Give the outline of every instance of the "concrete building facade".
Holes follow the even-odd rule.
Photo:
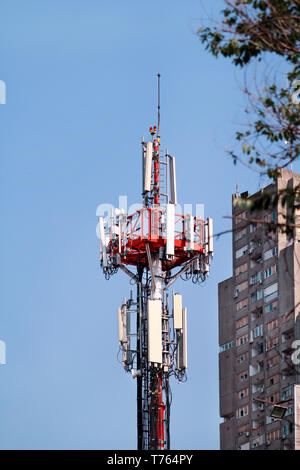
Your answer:
[[[300,363],[300,342],[297,350],[297,341],[300,337],[300,228],[295,228],[293,235],[289,236],[280,230],[270,233],[266,232],[266,222],[284,223],[287,215],[279,200],[277,207],[250,213],[236,204],[238,198],[245,199],[249,197],[248,193],[232,195],[232,230],[233,275],[219,284],[218,289],[219,313],[219,378],[220,414],[223,420],[220,426],[220,449],[236,449],[300,449],[299,430],[300,423],[296,421],[297,411],[296,400],[300,400],[299,390],[295,386],[300,383],[300,368],[297,364],[297,357]],[[300,176],[288,170],[282,170],[277,182],[272,184],[250,197],[258,198],[262,191],[279,192],[284,188],[300,185]],[[281,404],[285,409],[283,420],[271,416],[275,404]]]

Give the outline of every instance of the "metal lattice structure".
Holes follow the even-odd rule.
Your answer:
[[[168,290],[178,277],[198,283],[203,282],[207,277],[213,253],[212,219],[203,219],[194,217],[190,214],[177,214],[175,209],[177,204],[175,166],[175,159],[167,152],[162,156],[160,148],[160,103],[158,100],[158,125],[150,128],[150,141],[142,141],[143,196],[143,207],[132,214],[127,214],[122,210],[117,209],[106,218],[99,217],[100,249],[100,261],[106,280],[121,270],[128,275],[136,286],[136,298],[131,294],[128,300],[124,299],[119,310],[119,339],[123,366],[137,381],[137,447],[142,450],[161,450],[170,448],[170,431],[169,427],[171,399],[170,379],[171,375],[182,381],[186,380],[187,357],[187,309],[182,307],[182,296],[174,292],[170,295]],[[160,78],[158,74],[158,97],[160,94]],[[163,191],[163,176],[166,185]],[[128,268],[135,267],[136,273]]]

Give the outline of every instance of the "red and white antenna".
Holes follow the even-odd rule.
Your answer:
[[[179,277],[198,283],[204,282],[209,273],[210,264],[213,254],[213,228],[212,219],[203,219],[195,217],[190,213],[180,214],[176,212],[177,199],[176,186],[175,158],[166,151],[162,159],[160,148],[160,74],[158,74],[158,118],[157,125],[149,128],[151,138],[147,141],[142,140],[143,208],[131,214],[125,214],[123,210],[116,209],[115,213],[107,219],[99,217],[100,245],[100,262],[107,280],[120,269],[136,284],[136,297],[123,300],[122,304],[118,311],[119,323],[119,344],[122,351],[123,366],[137,381],[137,435],[138,449],[162,450],[170,448],[170,431],[169,427],[170,407],[170,377],[175,377],[181,382],[186,379],[187,357],[187,309],[182,307],[182,295],[173,292],[171,299],[168,290]],[[161,178],[162,173],[165,177],[165,193],[162,189]],[[130,266],[134,267],[136,272],[131,270]]]

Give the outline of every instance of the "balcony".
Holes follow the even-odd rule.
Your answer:
[[[266,441],[264,445],[264,449],[269,450],[281,450],[281,443],[279,439],[275,439],[277,440],[267,441]]]
[[[244,371],[244,370],[249,368],[249,358],[240,363],[236,363],[236,373],[238,374]]]
[[[264,417],[263,419],[257,420],[252,420],[252,429],[251,429],[253,437],[254,436],[256,436],[261,433],[262,429],[264,426]]]
[[[253,383],[251,387],[252,394],[255,395],[257,394],[258,396],[256,397],[260,398],[260,396],[258,395],[265,393],[264,392],[264,381],[260,382],[262,383]]]
[[[244,389],[249,387],[249,376],[248,379],[241,381],[236,384],[236,391],[238,392]],[[250,398],[248,397],[247,397],[248,399]]]
[[[238,284],[244,281],[248,280],[248,270],[245,271],[240,273],[236,275],[235,276],[235,280],[237,284]],[[236,268],[238,267],[236,264]]]
[[[265,369],[263,369],[263,364],[260,363],[256,361],[255,363],[251,364],[250,365],[249,369],[250,377],[256,376],[258,374]]]
[[[278,420],[276,420],[268,424],[266,424],[266,431],[267,433],[270,432],[274,431],[278,429],[280,429],[280,421]],[[269,415],[270,410],[267,410],[267,414]]]
[[[249,437],[250,433],[248,432],[244,432],[243,434],[242,432],[240,436],[239,434],[237,438],[238,442],[238,446],[242,446],[248,442],[249,442]]]
[[[263,432],[263,427],[262,426],[259,430],[259,432],[253,433],[252,446],[251,448],[254,449],[262,448],[260,447],[263,446],[263,445],[265,441],[265,435],[261,433]]]
[[[251,376],[251,383],[256,385],[259,384],[264,381],[264,370],[259,370],[255,375]]]
[[[257,249],[253,250],[253,251],[250,255],[250,259],[258,266],[262,265],[263,262],[262,251],[261,247],[256,247],[260,249]]]
[[[258,362],[262,362],[264,360],[265,356],[264,352],[261,349],[261,347],[252,347],[251,350],[251,358],[256,358],[254,359]]]
[[[236,321],[245,316],[246,314],[247,316],[247,308],[243,308],[241,309],[236,311],[235,314],[235,319]]]
[[[268,378],[273,376],[274,375],[279,373],[280,371],[280,363],[273,365],[273,367],[267,367],[266,370],[266,377]]]
[[[294,364],[288,359],[284,360],[282,360],[281,365],[281,370],[284,375],[286,378],[289,377],[296,375],[296,368]]]
[[[264,404],[262,403],[259,404],[262,405],[259,409],[259,407],[255,410],[252,409],[252,418],[254,421],[258,421],[261,422],[264,418]]]
[[[270,348],[267,353],[266,358],[267,359],[271,359],[277,356],[280,356],[278,349],[275,347],[271,348]]]
[[[292,345],[295,339],[295,338],[294,334],[287,334],[283,333],[282,336],[282,341],[280,347],[280,351],[286,354],[292,354],[294,351],[295,350]]]
[[[245,325],[240,328],[236,329],[236,336],[237,338],[241,336],[243,336],[248,333],[249,329],[248,325],[249,324]]]
[[[266,391],[266,395],[268,395],[275,394],[275,393],[280,391],[280,386],[279,382],[277,383],[276,383],[272,385],[270,385],[265,387]]]
[[[252,309],[250,313],[251,317],[251,322],[253,322],[255,324],[256,321],[258,325],[262,321],[261,319],[263,314],[263,308],[261,307],[257,307],[253,309]]]
[[[296,334],[295,333],[295,321],[293,315],[292,318],[290,318],[286,321],[282,323],[281,329],[281,333],[287,335],[287,336]],[[281,320],[280,318],[279,323]]]
[[[235,251],[241,248],[246,244],[247,244],[247,240],[248,238],[246,234],[245,235],[236,240],[234,240],[234,249]]]
[[[236,421],[237,426],[240,427],[246,425],[250,423],[250,419],[249,415],[245,416],[244,416],[240,418],[237,418]]]
[[[249,342],[247,342],[241,345],[237,346],[236,347],[236,354],[238,355],[242,354],[247,351],[249,350]]]
[[[279,313],[278,308],[277,306],[274,306],[273,310],[268,312],[266,309],[269,306],[265,306],[266,321],[271,321],[277,318],[278,318]],[[278,320],[279,322],[281,321],[279,320]]]

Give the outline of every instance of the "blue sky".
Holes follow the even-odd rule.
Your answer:
[[[1,56],[0,79],[5,81],[7,89],[6,105],[0,105],[1,132],[0,201],[2,225],[0,236],[1,264],[0,337],[7,345],[7,364],[0,367],[0,449],[134,449],[136,445],[136,382],[123,371],[117,360],[117,307],[130,290],[128,280],[121,272],[107,283],[99,269],[98,241],[95,234],[97,205],[106,202],[117,205],[119,195],[127,195],[129,204],[140,202],[140,141],[156,118],[156,73],[161,72],[161,142],[176,158],[179,203],[205,203],[205,215],[214,217],[216,233],[230,227],[230,222],[222,217],[231,213],[231,195],[238,180],[241,190],[256,191],[262,183],[256,175],[239,166],[235,168],[224,150],[232,144],[236,124],[243,120],[241,95],[235,69],[230,63],[210,57],[194,34],[204,15],[200,1],[168,1],[108,0],[38,1],[4,0],[1,4],[0,26]],[[189,359],[188,382],[182,385],[172,382],[173,400],[171,415],[171,447],[179,449],[217,449],[219,445],[217,283],[231,275],[231,238],[228,234],[216,241],[211,275],[205,286],[201,287],[179,281],[176,289],[181,292],[189,314]],[[224,3],[216,0],[214,8]]]

